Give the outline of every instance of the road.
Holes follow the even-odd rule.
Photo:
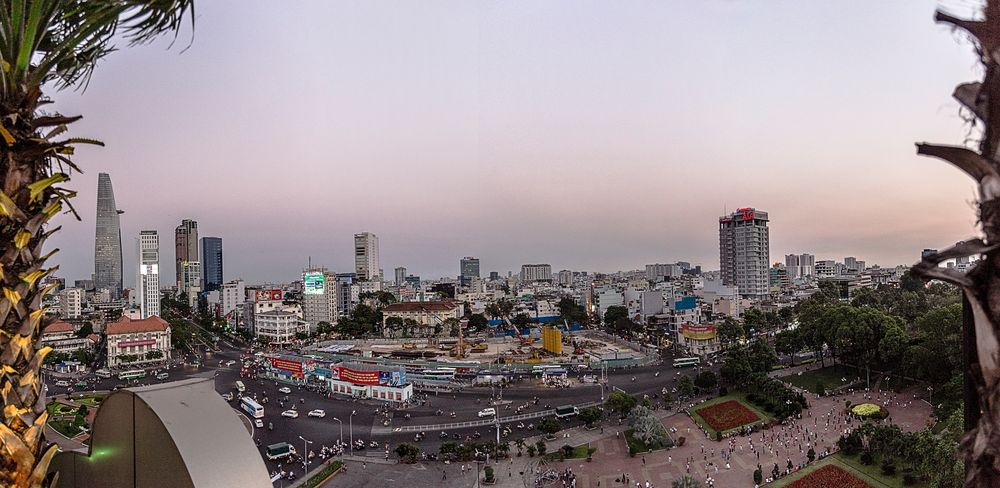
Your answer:
[[[349,400],[336,397],[329,399],[321,394],[294,387],[284,408],[277,404],[285,395],[277,391],[286,385],[272,381],[243,380],[247,388],[246,395],[262,400],[267,397],[269,402],[264,405],[263,428],[253,428],[252,438],[260,443],[260,451],[270,472],[281,469],[301,475],[303,471],[301,464],[292,467],[284,463],[268,461],[263,454],[267,445],[287,441],[302,453],[304,438],[312,442],[310,449],[318,451],[320,446],[332,446],[342,435],[345,442],[355,439],[376,440],[380,447],[375,449],[366,448],[353,454],[384,457],[386,443],[392,449],[401,442],[414,442],[414,430],[392,432],[395,427],[406,426],[411,429],[438,424],[480,420],[476,413],[490,405],[491,387],[469,387],[453,394],[419,393],[426,401],[422,404],[391,413],[393,418],[387,429],[383,424],[383,418],[375,415],[379,402]],[[502,391],[502,404],[497,406],[501,418],[514,415],[517,405],[530,404],[522,413],[537,413],[556,406],[569,404],[578,405],[601,401],[602,388],[598,385],[584,385],[567,388],[553,388],[540,385],[538,380],[522,379]],[[200,366],[178,365],[168,369],[171,381],[193,377],[214,377],[216,390],[221,394],[236,391],[235,382],[240,379],[240,355],[244,350],[226,341],[219,341],[219,352],[201,351]],[[645,395],[658,396],[663,388],[674,389],[679,376],[666,360],[665,364],[608,371],[605,395],[617,388],[641,398]],[[470,428],[448,429],[448,439],[440,438],[440,431],[426,431],[426,438],[417,444],[425,452],[436,453],[443,442],[463,440],[479,432],[481,441],[497,438],[493,425]],[[509,423],[512,432],[502,440],[512,441],[536,435],[539,431],[516,427],[520,423],[537,423],[539,420]],[[90,375],[94,390],[110,390],[125,383],[116,379],[101,379]],[[281,411],[293,405],[301,413],[297,419],[281,417]],[[305,412],[319,408],[326,412],[325,418],[310,418]],[[66,393],[66,389],[49,384],[49,394]],[[161,382],[150,378],[128,384],[134,386]],[[565,428],[580,424],[571,418],[562,422]],[[235,399],[232,404],[236,412],[243,416]],[[403,419],[404,412],[410,414],[410,419]],[[445,415],[436,415],[437,410],[445,411]],[[224,366],[228,361],[234,361],[233,366]],[[690,375],[698,370],[683,370]],[[267,424],[273,424],[273,431],[266,428]],[[334,418],[340,418],[343,428]]]

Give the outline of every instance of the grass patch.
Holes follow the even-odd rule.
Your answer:
[[[325,467],[316,474],[310,477],[311,478],[300,486],[303,488],[315,488],[343,466],[343,462],[338,460],[333,462]]]
[[[899,472],[891,477],[880,473],[881,459],[877,458],[873,464],[869,466],[863,465],[860,461],[858,456],[847,456],[841,453],[837,453],[821,460],[815,462],[805,468],[766,485],[769,488],[773,487],[778,488],[785,487],[815,471],[825,465],[832,464],[844,470],[868,484],[874,488],[926,488],[928,484],[918,481],[915,485],[903,485],[903,475]]]
[[[856,378],[860,375],[858,371],[853,368],[844,366],[832,366],[823,368],[780,377],[778,379],[804,390],[814,393],[822,393],[817,389],[821,383],[826,392],[853,383]]]
[[[730,394],[705,401],[689,409],[688,412],[697,424],[707,431],[711,439],[718,439],[720,435],[737,430],[748,425],[757,425],[766,423],[774,420],[774,416],[757,407],[747,400],[745,394],[741,392],[735,392]],[[707,407],[722,403],[729,401],[736,401],[759,417],[761,419],[756,422],[721,432],[716,431],[708,422],[697,413],[698,410]]]
[[[81,416],[77,416],[72,419],[60,420],[54,420],[49,422],[49,425],[55,430],[66,437],[71,438],[79,434],[86,425],[85,422]]]
[[[575,446],[569,455],[561,457],[564,453],[562,450],[544,455],[544,459],[548,460],[571,459],[585,459],[597,451],[597,449],[589,446],[589,444],[583,444],[585,445]]]

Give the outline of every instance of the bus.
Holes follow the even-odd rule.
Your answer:
[[[700,365],[700,358],[696,357],[690,357],[688,358],[678,358],[673,361],[673,367],[675,368],[694,367]]]
[[[242,397],[240,401],[240,405],[242,409],[246,412],[253,418],[264,418],[264,407],[249,397]]]
[[[235,382],[236,387],[239,393],[241,393],[245,392],[246,388],[243,382],[239,380]]]
[[[129,371],[124,371],[119,374],[119,379],[122,380],[143,379],[146,375],[145,370],[127,370]]]
[[[569,417],[575,415],[579,413],[578,407],[571,405],[564,405],[556,408],[555,416],[558,418],[562,418]]]
[[[540,365],[532,367],[531,373],[536,376],[540,376],[547,371],[554,370],[559,370],[563,368],[559,365],[555,364],[549,365]]]

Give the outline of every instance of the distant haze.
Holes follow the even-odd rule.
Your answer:
[[[791,252],[838,260],[850,255],[880,265],[913,264],[924,247],[942,248],[975,233],[974,182],[943,162],[915,156],[914,141],[962,144],[968,131],[949,95],[956,84],[976,78],[978,63],[963,37],[931,21],[937,1],[822,2],[778,1],[265,2],[199,1],[194,38],[184,31],[170,51],[165,42],[117,52],[101,63],[86,92],[50,93],[63,113],[85,115],[72,134],[102,139],[108,147],[79,150],[77,161],[87,172],[72,181],[83,222],[60,216],[64,230],[52,239],[63,276],[71,282],[93,273],[97,173],[110,173],[121,215],[126,287],[134,283],[137,232],[146,228],[160,231],[162,283],[173,283],[173,229],[185,218],[198,220],[200,235],[224,238],[225,279],[294,280],[308,261],[339,271],[353,270],[352,234],[366,230],[379,235],[384,274],[401,265],[423,277],[456,276],[462,255],[480,257],[482,272],[516,270],[524,263],[548,262],[558,269],[611,271],[680,260],[718,268],[717,217],[737,207],[754,206],[770,213],[772,262]],[[953,13],[969,16],[976,2],[943,1]]]

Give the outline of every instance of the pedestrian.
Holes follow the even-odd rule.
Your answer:
[[[647,464],[646,463],[646,460],[644,456],[643,455],[642,460],[643,465]]]

